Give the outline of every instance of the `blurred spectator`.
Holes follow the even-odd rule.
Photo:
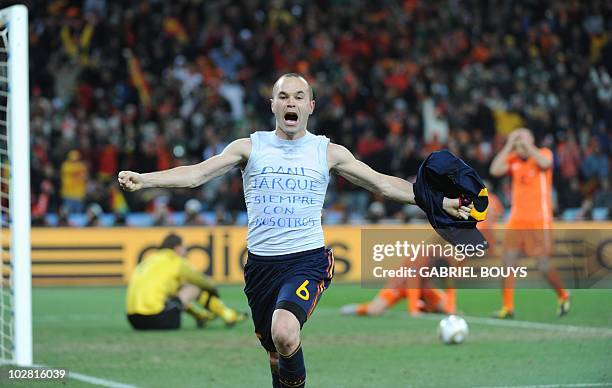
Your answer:
[[[592,186],[593,190],[588,191],[592,191],[600,187],[606,189],[608,188],[608,183],[609,165],[608,156],[602,153],[599,144],[595,138],[593,138],[586,156],[581,166],[581,171],[588,186]]]
[[[202,204],[196,199],[193,198],[188,200],[185,204],[185,208],[184,210],[185,214],[185,218],[184,225],[189,226],[193,226],[204,225],[206,224],[200,213],[202,210]]]
[[[102,207],[96,203],[91,203],[87,208],[86,215],[86,219],[85,226],[90,227],[94,227],[101,226],[101,222],[100,218],[103,212]]]
[[[76,150],[72,150],[68,154],[65,161],[61,164],[61,194],[64,208],[70,213],[83,213],[85,201],[88,173],[87,165],[82,161],[80,152]]]
[[[584,199],[577,217],[580,219],[590,219],[592,216],[592,212],[594,204],[594,198],[599,191],[609,191],[609,157],[601,152],[600,145],[594,136],[591,140],[587,155],[581,166],[581,171],[584,181],[581,189]]]
[[[108,139],[104,139],[99,146],[100,150],[97,157],[98,174],[100,179],[106,181],[112,179],[114,181],[118,172],[118,150],[115,144],[111,143]]]
[[[238,72],[245,63],[243,55],[239,50],[235,48],[231,36],[225,36],[223,42],[220,48],[211,49],[210,56],[215,65],[221,70],[228,81],[233,82],[237,80]]]
[[[33,195],[32,202],[32,207],[31,212],[32,222],[31,220],[33,226],[45,226],[46,222],[45,217],[48,212],[50,204],[51,196],[53,194],[54,190],[52,183],[48,179],[44,179],[41,184],[41,192],[37,195]]]
[[[374,224],[378,223],[385,217],[386,213],[386,211],[383,203],[381,202],[376,201],[371,203],[368,210],[367,219],[369,222]]]
[[[232,220],[230,216],[225,212],[223,207],[219,206],[218,205],[215,209],[215,224],[218,225],[232,225]]]
[[[75,225],[69,220],[69,214],[66,208],[62,206],[59,210],[58,213],[58,219],[57,226],[62,227],[70,227]]]
[[[576,177],[581,163],[581,156],[580,149],[576,141],[575,134],[569,130],[560,135],[560,140],[556,149],[556,156],[558,160],[560,177],[564,183]]]
[[[244,88],[237,82],[239,73],[245,62],[243,55],[239,50],[235,48],[231,37],[224,37],[222,47],[211,50],[210,56],[214,64],[222,71],[223,81],[219,86],[218,91],[220,95],[227,100],[231,108],[232,116],[234,120],[241,120],[244,115],[244,108],[243,101],[245,94]]]
[[[558,187],[564,188],[558,191],[558,207],[562,208],[575,207],[580,206],[582,200],[582,196],[579,189],[578,177],[581,161],[581,153],[574,134],[571,130],[567,130],[559,135],[559,142],[555,151],[558,165],[558,169],[553,174],[553,178]]]
[[[116,180],[111,180],[106,187],[106,191],[109,193],[110,209],[112,212],[118,215],[125,215],[129,210],[125,197],[122,191],[119,187]]]
[[[154,200],[153,205],[153,212],[152,217],[154,226],[170,226],[174,224],[171,217],[171,213],[170,209],[168,205],[169,199],[167,196],[159,196]]]

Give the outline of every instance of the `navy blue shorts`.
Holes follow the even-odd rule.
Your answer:
[[[245,284],[244,290],[250,307],[256,335],[265,349],[272,352],[276,352],[271,333],[272,314],[277,309],[286,309],[295,315],[302,326],[312,313],[322,293],[329,285],[333,277],[334,265],[334,260],[332,251],[323,247],[318,249],[278,256],[260,256],[248,252],[248,260],[244,268]]]

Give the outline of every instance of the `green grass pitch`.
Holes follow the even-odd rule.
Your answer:
[[[439,315],[416,319],[408,317],[403,302],[380,318],[343,317],[337,312],[341,305],[370,299],[377,291],[353,285],[335,284],[327,291],[302,333],[309,387],[461,387],[592,384],[599,386],[612,385],[612,290],[576,290],[572,292],[573,308],[569,316],[560,319],[555,316],[556,300],[551,290],[517,290],[516,322],[484,320],[500,303],[500,290],[458,290],[458,307],[467,317],[471,334],[463,345],[447,346],[439,343],[436,332]],[[271,385],[267,357],[254,335],[251,321],[228,330],[219,322],[212,322],[207,329],[197,329],[189,316],[183,315],[183,329],[179,331],[138,333],[131,330],[123,314],[125,287],[96,287],[62,288],[46,287],[33,289],[34,349],[35,363],[68,369],[82,374],[142,387],[267,387]],[[221,288],[222,296],[228,305],[244,309],[248,307],[240,286]],[[70,379],[61,384],[68,387],[92,386],[83,382]],[[57,383],[37,383],[36,386],[57,386]],[[543,324],[522,324],[521,320]]]

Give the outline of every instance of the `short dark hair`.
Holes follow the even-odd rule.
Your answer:
[[[173,249],[177,247],[178,246],[182,245],[182,238],[178,235],[174,233],[169,233],[164,239],[160,247],[160,249]]]
[[[304,77],[298,73],[290,72],[291,73],[286,73],[282,75],[278,78],[274,84],[273,91],[273,93],[276,88],[278,83],[281,79],[290,77],[294,78],[298,78],[304,81],[305,81],[308,86],[309,93],[311,101],[312,100],[314,100],[314,91],[312,87]]]

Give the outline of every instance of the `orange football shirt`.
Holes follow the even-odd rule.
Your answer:
[[[508,174],[512,177],[511,196],[511,208],[508,225],[508,228],[515,229],[549,229],[552,225],[553,216],[551,199],[552,187],[552,167],[545,170],[541,169],[534,158],[530,157],[524,160],[515,153],[511,153],[508,158]],[[552,161],[553,156],[551,151],[546,148],[540,148],[539,152],[547,158]]]

